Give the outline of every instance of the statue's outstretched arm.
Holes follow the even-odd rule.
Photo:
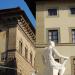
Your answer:
[[[53,50],[56,54],[58,56],[65,59],[68,59],[68,57],[61,55],[54,47]]]

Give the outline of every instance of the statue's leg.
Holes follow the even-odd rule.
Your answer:
[[[53,72],[52,75],[58,75],[59,71],[59,69],[53,68]]]
[[[65,71],[65,67],[62,67],[59,72],[59,75],[63,75]]]

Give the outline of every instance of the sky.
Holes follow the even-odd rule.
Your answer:
[[[4,9],[13,8],[20,7],[23,11],[24,9],[24,11],[28,17],[34,27],[35,27],[36,23],[36,21],[29,8],[24,0],[0,0],[0,10]]]
[[[32,13],[36,19],[36,0],[25,0],[29,7],[32,12]]]

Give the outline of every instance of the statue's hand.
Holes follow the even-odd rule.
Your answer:
[[[69,58],[70,57],[65,57],[64,60],[68,60]]]
[[[61,59],[68,60],[70,58],[68,57],[61,57]]]

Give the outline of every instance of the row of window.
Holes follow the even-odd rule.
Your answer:
[[[57,9],[55,8],[50,8],[52,9],[48,9],[48,15],[52,16],[56,16],[58,13],[57,14]],[[70,8],[71,14],[75,14],[75,8]]]
[[[21,41],[19,41],[19,53],[22,54],[23,46],[23,42]],[[26,45],[24,52],[25,50],[25,57],[28,61],[28,47]],[[30,56],[30,62],[32,65],[32,60],[33,56],[31,51]]]
[[[59,38],[58,37],[58,30],[48,30],[48,41],[50,42],[51,41],[55,41],[53,42],[58,43]],[[72,43],[75,43],[75,29],[73,29],[71,30],[72,36]]]

